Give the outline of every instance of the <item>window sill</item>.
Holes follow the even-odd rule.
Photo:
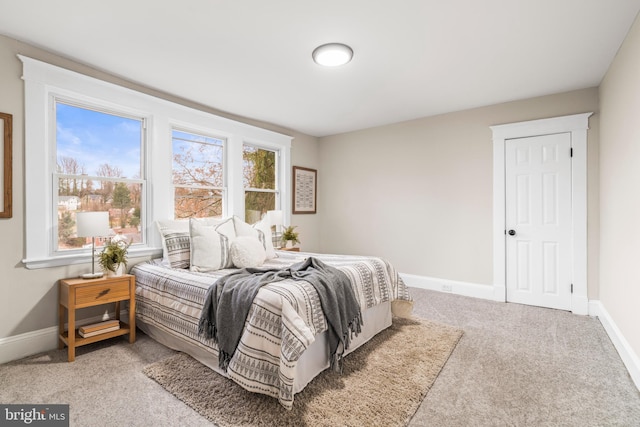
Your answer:
[[[91,262],[91,256],[87,253],[81,253],[83,254],[63,255],[34,259],[23,259],[22,262],[27,269],[36,269],[47,268],[80,264],[86,264]],[[128,258],[149,257],[157,257],[162,256],[162,248],[150,248],[140,248],[130,249],[128,252]]]

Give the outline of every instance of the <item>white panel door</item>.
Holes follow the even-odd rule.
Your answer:
[[[571,133],[549,135],[507,140],[505,149],[506,165],[505,177],[506,191],[506,277],[507,301],[566,310],[571,310],[571,159],[570,155]]]

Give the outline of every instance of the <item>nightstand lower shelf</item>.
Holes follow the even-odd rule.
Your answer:
[[[89,337],[83,337],[79,334],[78,329],[75,329],[75,335],[74,346],[77,347],[89,344],[111,338],[128,334],[130,333],[130,329],[129,325],[121,321],[120,322],[120,329],[117,330],[99,334]],[[68,331],[65,331],[63,334],[59,335],[59,339],[66,345],[69,346]]]

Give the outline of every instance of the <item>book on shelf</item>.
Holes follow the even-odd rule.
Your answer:
[[[84,338],[86,338],[105,333],[118,330],[120,329],[120,325],[118,324],[111,327],[101,329],[90,332],[79,331],[79,335]]]
[[[119,327],[119,320],[113,319],[115,320],[109,320],[83,326],[79,328],[79,333],[89,333],[99,331],[117,326]]]

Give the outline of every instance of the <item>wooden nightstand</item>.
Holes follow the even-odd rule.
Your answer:
[[[68,362],[75,361],[75,349],[80,346],[122,335],[129,334],[129,342],[133,343],[135,339],[135,279],[133,275],[126,274],[121,276],[92,279],[73,278],[60,280],[59,287],[59,349],[64,348],[64,344],[68,346]],[[104,333],[86,338],[80,336],[75,326],[75,309],[94,306],[115,302],[116,319],[120,321],[120,326],[119,330]],[[120,302],[129,300],[129,324],[120,320]],[[65,307],[68,315],[68,331],[65,331]]]
[[[289,247],[287,248],[278,248],[278,250],[287,251],[301,252],[300,251],[300,247]]]

